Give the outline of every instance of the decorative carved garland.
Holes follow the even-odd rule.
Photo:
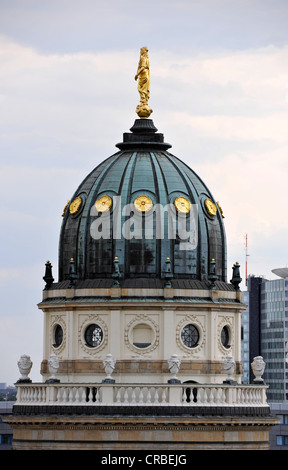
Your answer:
[[[90,314],[89,316],[84,319],[79,327],[78,332],[78,341],[81,347],[84,352],[90,355],[95,355],[105,347],[107,346],[108,342],[108,328],[106,324],[102,318],[98,315]],[[101,343],[97,347],[93,348],[86,346],[84,340],[84,333],[86,329],[91,323],[97,323],[102,328],[103,332],[103,339]]]
[[[189,356],[197,354],[204,346],[206,342],[206,329],[202,323],[196,315],[186,315],[178,324],[176,328],[176,340],[178,347],[188,354]],[[194,348],[190,348],[184,345],[181,339],[181,332],[184,327],[190,323],[194,325],[198,328],[200,337],[198,346]]]
[[[129,322],[125,328],[124,333],[124,340],[127,347],[132,351],[140,355],[144,355],[150,353],[158,347],[159,343],[159,325],[151,318],[145,314],[138,314]],[[132,331],[134,327],[138,324],[143,324],[143,323],[148,325],[153,330],[154,334],[154,340],[152,344],[148,347],[144,349],[140,349],[133,345],[132,339]]]

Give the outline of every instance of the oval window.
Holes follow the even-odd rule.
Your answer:
[[[197,346],[199,342],[199,336],[200,338],[199,332],[195,325],[191,324],[188,324],[182,329],[181,334],[181,339],[184,345],[188,347],[189,348],[193,348]]]
[[[63,331],[62,327],[58,324],[57,324],[54,330],[54,342],[53,346],[56,348],[58,347],[62,344],[63,338]]]
[[[230,333],[229,329],[227,325],[226,325],[222,328],[221,333],[221,341],[222,345],[226,348],[230,348]]]
[[[99,325],[95,324],[91,324],[86,328],[84,336],[86,344],[89,347],[96,347],[100,345],[103,339],[103,331],[101,327]]]
[[[152,344],[153,340],[153,331],[150,325],[146,324],[142,323],[144,324],[138,324],[134,327],[132,332],[133,340],[133,344],[135,347],[143,349],[148,347]]]

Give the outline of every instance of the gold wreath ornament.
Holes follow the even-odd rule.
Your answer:
[[[211,199],[209,199],[209,198],[205,200],[205,207],[209,215],[214,216],[215,216],[217,212],[217,208],[216,206]]]
[[[112,206],[112,200],[109,196],[105,195],[101,197],[95,202],[95,206],[98,212],[105,212],[109,211]]]
[[[78,213],[80,209],[82,204],[82,200],[81,197],[76,197],[71,203],[69,209],[71,215],[74,215]]]
[[[153,206],[153,202],[152,202],[151,198],[145,195],[141,195],[137,197],[134,202],[134,205],[137,211],[142,212],[146,212],[150,211]]]
[[[189,200],[188,200],[184,197],[180,196],[175,199],[174,204],[178,212],[184,213],[188,214],[191,208],[191,204]]]

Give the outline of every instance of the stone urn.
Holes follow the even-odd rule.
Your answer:
[[[112,377],[111,375],[113,372],[115,368],[116,361],[113,357],[112,354],[107,354],[103,361],[104,369],[105,369],[106,377],[103,381],[102,379],[102,383],[115,383],[115,381]]]
[[[260,384],[264,384],[264,379],[263,381],[262,376],[264,373],[265,368],[266,364],[264,361],[262,356],[256,356],[258,357],[254,357],[252,364],[251,362],[251,367],[255,377],[253,380],[254,383]]]
[[[30,372],[33,365],[33,363],[31,360],[30,356],[26,355],[22,355],[17,363],[21,376],[21,377],[17,382],[17,383],[22,382],[31,382],[31,380],[28,376]]]
[[[58,371],[59,367],[59,360],[56,354],[52,353],[50,356],[50,357],[48,360],[48,369],[51,376],[47,381],[46,379],[46,383],[58,383],[61,381],[55,377]]]
[[[181,381],[177,379],[177,376],[176,376],[178,372],[180,367],[181,361],[176,354],[174,354],[169,358],[168,363],[169,370],[172,376],[171,379],[168,380],[168,383],[181,383]]]
[[[232,356],[228,355],[227,355],[224,360],[224,369],[226,372],[227,376],[225,381],[223,381],[223,383],[234,384],[232,385],[236,384],[236,382],[233,378],[233,376],[235,369],[235,362]]]

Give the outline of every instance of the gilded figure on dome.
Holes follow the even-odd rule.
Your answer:
[[[135,80],[138,80],[138,89],[140,96],[140,104],[136,107],[136,112],[140,118],[148,118],[152,112],[152,109],[148,106],[148,101],[150,97],[150,70],[148,52],[148,48],[143,46],[140,50],[140,57],[137,72],[135,76]]]

